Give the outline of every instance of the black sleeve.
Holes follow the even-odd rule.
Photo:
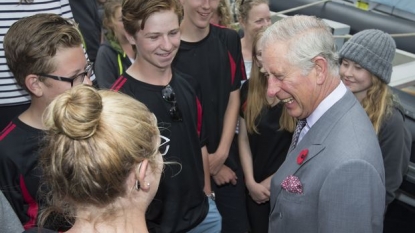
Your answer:
[[[240,117],[244,118],[244,112],[246,107],[247,101],[248,92],[249,86],[249,80],[248,80],[244,82],[241,88],[240,95],[240,102],[241,104],[239,113]]]
[[[240,88],[242,80],[246,80],[245,66],[244,65],[241,47],[241,43],[240,38],[237,32],[231,29],[226,29],[227,31],[225,40],[226,46],[228,49],[229,56],[232,75],[232,91],[238,90]]]
[[[6,198],[15,212],[20,221],[24,224],[28,221],[28,217],[25,212],[24,207],[24,200],[22,195],[22,191],[20,187],[19,178],[20,177],[19,170],[15,163],[7,158],[0,161],[0,188]]]

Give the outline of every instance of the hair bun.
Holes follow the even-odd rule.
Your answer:
[[[94,135],[99,124],[102,110],[103,108],[102,99],[97,90],[92,87],[84,85],[80,85],[69,90],[55,99],[51,104],[51,111],[49,111],[49,117],[54,120],[51,129],[55,128],[58,132],[67,136],[75,140],[81,140],[86,139]],[[44,120],[48,123],[48,118]]]

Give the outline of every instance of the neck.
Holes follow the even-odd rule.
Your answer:
[[[45,128],[44,123],[43,125],[42,117],[43,113],[46,108],[47,105],[39,101],[37,101],[36,97],[32,96],[32,101],[30,107],[25,111],[18,117],[22,122],[34,128],[44,130]]]
[[[135,58],[135,53],[131,44],[127,41],[126,43],[122,43],[120,44],[122,49],[123,49],[124,53],[130,58]]]
[[[241,42],[243,58],[246,61],[252,61],[252,39],[250,37],[246,36],[244,36],[241,40]]]
[[[125,54],[130,58],[134,58],[135,56],[135,54],[132,46],[129,42],[125,36],[121,36],[117,35],[116,37],[117,37],[118,42],[120,45]]]
[[[199,28],[190,23],[188,20],[184,19],[183,20],[180,26],[181,34],[181,40],[188,42],[196,42],[200,41],[206,37],[209,33],[210,29],[210,25],[205,28]]]
[[[77,217],[73,226],[67,233],[93,233],[97,232],[104,233],[108,233],[123,232],[128,233],[132,232],[147,233],[148,231],[145,220],[144,212],[137,211],[136,208],[125,208],[116,213],[112,214],[104,219],[100,217],[107,213],[107,210],[98,209],[94,208],[94,210],[86,210],[77,212]]]
[[[324,84],[321,88],[320,95],[319,93],[318,101],[316,101],[316,106],[314,106],[314,109],[316,109],[319,104],[328,96],[337,88],[341,81],[339,77],[333,77],[329,76]]]
[[[152,85],[159,85],[163,86],[167,85],[170,81],[172,77],[172,71],[170,66],[167,68],[161,69],[163,68],[159,68],[147,63],[142,59],[137,59],[126,71],[129,75],[138,80]]]

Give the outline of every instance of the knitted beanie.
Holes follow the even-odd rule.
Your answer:
[[[395,55],[396,45],[394,39],[388,34],[382,31],[374,29],[369,29],[367,30],[363,30],[356,34],[343,45],[339,52],[340,58],[350,60],[358,64],[380,79],[387,84],[390,83],[392,71],[392,61]]]

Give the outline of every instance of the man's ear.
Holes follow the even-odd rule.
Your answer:
[[[41,82],[38,75],[30,74],[25,77],[25,83],[26,87],[30,93],[34,94],[35,96],[40,97],[43,95],[43,90],[40,84]]]
[[[323,84],[325,80],[328,69],[327,61],[324,57],[318,56],[314,58],[315,67],[315,71],[317,83],[319,85]]]

